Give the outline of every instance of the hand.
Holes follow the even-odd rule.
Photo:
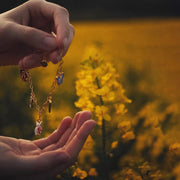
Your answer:
[[[0,15],[0,65],[15,65],[19,64],[20,68],[27,69],[39,66],[43,58],[45,56],[49,62],[50,59],[53,63],[57,63],[66,53],[70,45],[74,35],[74,30],[73,26],[69,22],[69,16],[68,11],[64,8],[58,5],[48,2],[44,0],[31,0],[15,8]],[[55,38],[51,32],[55,32],[56,36]]]
[[[8,176],[15,177],[18,179],[44,180],[49,179],[61,172],[74,163],[86,139],[90,133],[96,122],[90,119],[92,114],[88,111],[84,111],[76,114],[73,120],[69,117],[64,118],[59,128],[49,136],[49,137],[33,141],[26,140],[0,136],[0,173],[0,177],[4,175],[4,178]]]

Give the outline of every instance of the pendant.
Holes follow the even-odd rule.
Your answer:
[[[58,85],[62,84],[63,82],[64,75],[63,71],[60,75],[56,76],[56,80]]]
[[[40,135],[42,131],[42,129],[41,125],[42,121],[38,122],[37,120],[36,122],[36,126],[34,131],[35,133],[35,135]]]
[[[32,94],[30,97],[29,108],[32,108],[33,106],[33,101]]]
[[[22,69],[21,68],[20,73],[21,78],[24,82],[28,80],[28,72]]]
[[[42,60],[40,63],[42,67],[47,67],[48,63],[46,60]]]
[[[49,107],[48,109],[50,114],[51,111],[52,101],[52,96],[48,101]]]

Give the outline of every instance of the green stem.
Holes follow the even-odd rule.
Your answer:
[[[102,163],[103,171],[105,171],[101,174],[103,174],[103,180],[109,180],[109,175],[108,166],[108,162],[106,152],[106,127],[105,120],[103,117],[102,122],[102,152],[103,156],[102,160],[103,158]],[[96,76],[96,82],[99,90],[101,88],[100,85],[98,78]],[[104,103],[102,97],[103,96],[99,96],[101,106],[102,105],[104,105]]]
[[[104,169],[104,178],[102,179],[109,180],[108,162],[106,152],[106,130],[105,121],[106,120],[102,119],[102,147],[103,159],[102,164],[103,162],[102,166],[104,167],[103,171]]]

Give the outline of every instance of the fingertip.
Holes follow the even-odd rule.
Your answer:
[[[85,141],[88,136],[89,135],[96,124],[97,123],[93,120],[87,120],[82,126],[77,134],[78,139],[82,139],[80,140]]]
[[[60,51],[58,50],[54,50],[56,51],[51,52],[49,56],[50,61],[54,64],[57,64],[62,58],[61,54],[60,56]]]
[[[60,124],[58,128],[59,132],[60,131],[63,129],[61,128],[66,129],[71,125],[72,121],[72,118],[69,116],[68,116],[64,118]]]
[[[66,116],[62,121],[62,123],[66,123],[64,122],[68,123],[71,123],[72,122],[72,118],[70,116]]]
[[[91,119],[89,120],[87,120],[84,124],[85,128],[87,128],[91,130],[95,127],[96,123],[97,122]]]
[[[31,55],[24,57],[19,63],[19,67],[22,69],[29,69],[41,66],[40,62],[42,58],[42,55],[38,54],[31,54]]]
[[[85,110],[81,112],[88,114],[90,116],[92,116],[92,114],[89,110]]]
[[[86,110],[82,111],[81,112],[80,117],[87,120],[91,118],[92,114],[90,111]]]
[[[95,122],[94,120],[87,120],[80,128],[77,133],[72,139],[66,147],[66,152],[72,157],[77,157],[78,154],[82,148],[87,138],[91,132],[96,123]]]
[[[80,115],[83,111],[80,111],[76,113],[74,117],[79,117]]]
[[[20,60],[18,64],[18,65],[20,69],[24,69],[23,65],[23,61],[22,63],[23,60]]]

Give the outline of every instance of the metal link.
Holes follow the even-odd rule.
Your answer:
[[[45,102],[43,103],[41,109],[40,107],[37,100],[36,95],[35,95],[33,86],[32,81],[31,74],[28,72],[27,72],[29,84],[31,92],[31,96],[34,104],[35,104],[36,110],[38,111],[39,115],[39,119],[37,120],[40,124],[41,120],[42,122],[41,118],[42,114],[45,109],[45,108],[48,104],[49,100],[53,99],[51,98],[53,97],[51,97],[55,89],[57,84],[56,82],[56,78],[55,78],[54,79],[52,83],[51,88],[49,92]],[[62,67],[63,61],[62,59],[59,63],[57,70],[56,75],[55,77],[57,76],[61,74],[62,72]]]

